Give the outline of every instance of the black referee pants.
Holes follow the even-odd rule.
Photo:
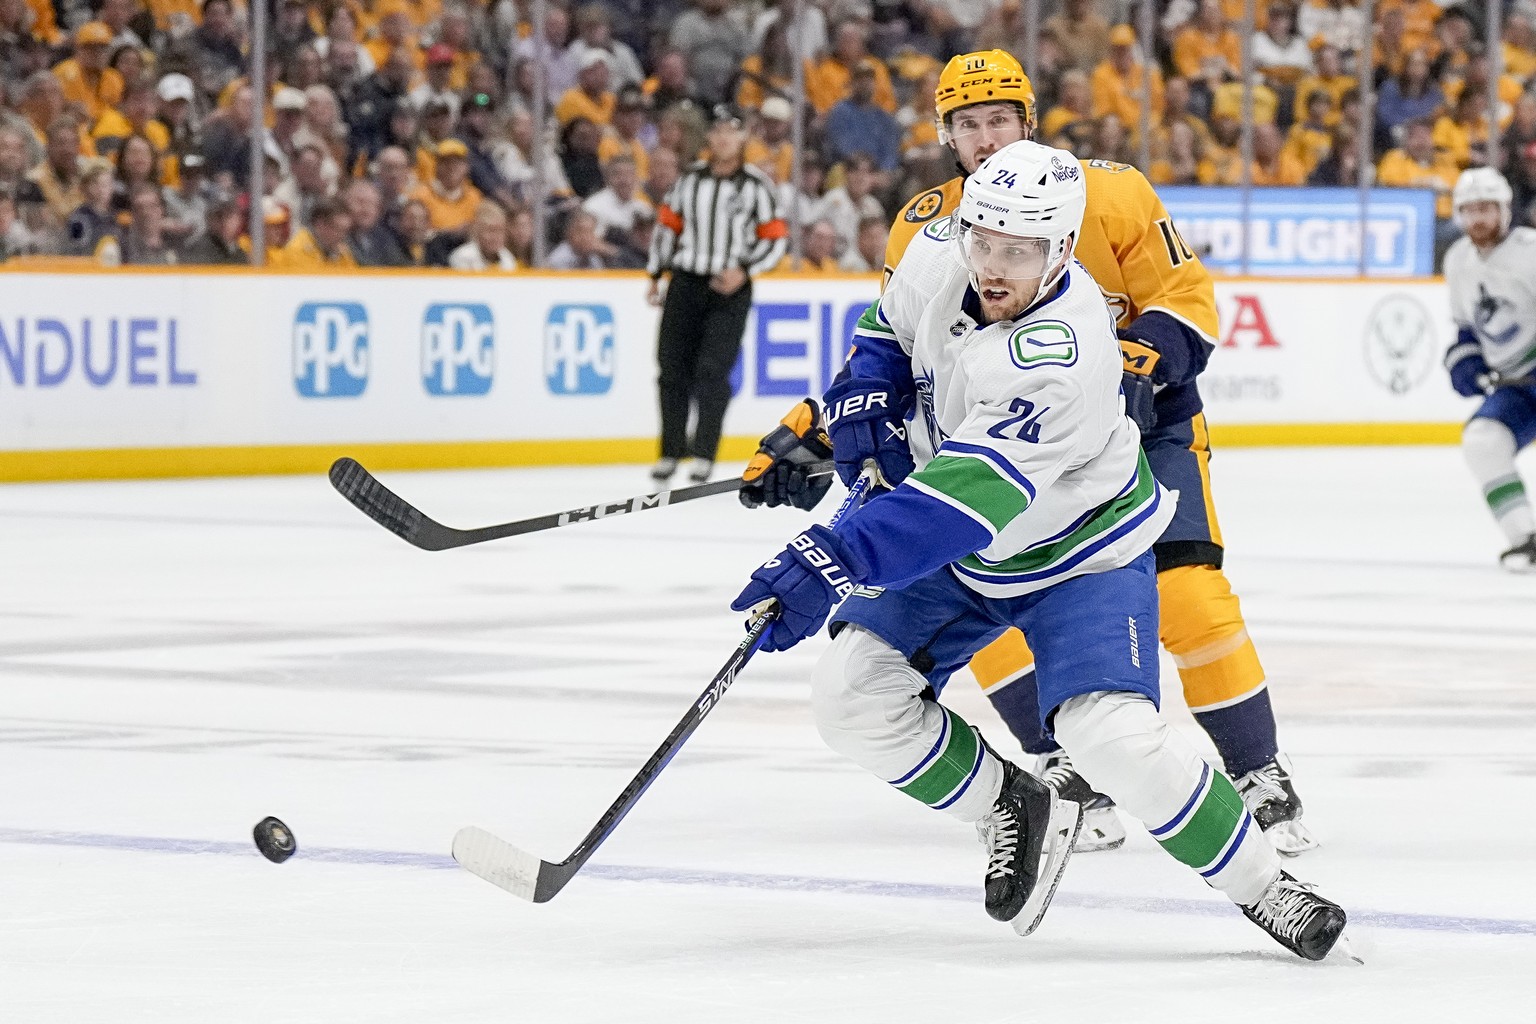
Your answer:
[[[714,461],[719,444],[723,419],[731,396],[729,375],[738,356],[753,296],[750,279],[732,295],[722,295],[709,288],[709,277],[673,271],[664,302],[657,349],[659,371],[658,386],[661,421],[661,456]],[[691,445],[688,438],[689,414],[696,407],[697,417]]]

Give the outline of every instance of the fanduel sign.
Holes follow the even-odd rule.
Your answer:
[[[1362,240],[1359,194],[1355,189],[1266,187],[1250,191],[1246,237],[1248,274],[1263,276],[1357,276],[1363,240],[1367,275],[1423,276],[1433,273],[1434,195],[1429,189],[1370,189]],[[1242,273],[1245,235],[1241,189],[1228,187],[1168,187],[1158,191],[1182,235],[1209,268],[1231,274]]]

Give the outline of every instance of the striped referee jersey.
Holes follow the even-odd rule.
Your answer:
[[[665,196],[657,212],[657,221],[650,248],[647,271],[653,279],[670,270],[710,277],[731,266],[741,266],[752,277],[772,269],[782,258],[787,247],[788,225],[780,215],[775,183],[755,166],[745,164],[728,178],[713,176],[706,161],[692,165]]]

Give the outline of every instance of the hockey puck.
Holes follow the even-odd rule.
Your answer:
[[[257,848],[263,856],[274,863],[281,863],[292,857],[296,850],[296,840],[291,830],[279,819],[270,816],[257,823],[253,830],[253,838]]]

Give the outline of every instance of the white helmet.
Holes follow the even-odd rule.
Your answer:
[[[1029,141],[1019,141],[1007,145],[986,159],[965,181],[958,211],[957,247],[962,262],[970,270],[972,285],[979,289],[978,265],[991,257],[976,250],[975,228],[1041,242],[1037,247],[1012,254],[1012,264],[991,262],[991,272],[1018,279],[1041,278],[1031,305],[1048,293],[1068,267],[1086,208],[1086,185],[1080,163],[1071,153]],[[1027,258],[1030,250],[1038,254],[1037,258]]]
[[[1465,230],[1460,213],[1463,204],[1485,201],[1491,201],[1499,204],[1501,215],[1501,235],[1510,229],[1513,198],[1511,186],[1497,169],[1490,167],[1477,167],[1462,171],[1453,189],[1453,217],[1457,224]]]

